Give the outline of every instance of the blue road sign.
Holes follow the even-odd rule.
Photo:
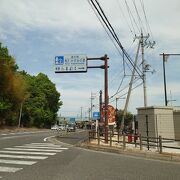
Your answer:
[[[100,118],[100,112],[93,112],[93,118],[97,118],[96,119]]]
[[[64,56],[56,56],[55,59],[55,65],[63,65],[64,63]]]
[[[75,123],[75,118],[70,118],[70,122],[73,123]]]

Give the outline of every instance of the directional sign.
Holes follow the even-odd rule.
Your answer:
[[[100,112],[93,112],[93,118],[98,119],[100,118]]]
[[[74,73],[83,72],[87,72],[87,59],[86,55],[81,55],[82,54],[78,55],[69,55],[59,56],[55,56],[55,63],[54,61],[55,67],[55,73]]]

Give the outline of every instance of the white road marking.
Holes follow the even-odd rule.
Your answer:
[[[0,163],[11,164],[25,165],[31,165],[37,163],[37,161],[30,161],[16,160],[10,160],[0,159]]]
[[[42,149],[46,149],[59,150],[65,150],[69,148],[54,147],[40,146],[41,147],[37,146],[16,146],[14,147],[21,148],[31,148]]]
[[[42,142],[44,143],[30,143],[33,145],[55,145],[52,143]]]
[[[0,153],[4,153],[13,154],[20,154],[33,155],[56,155],[56,153],[40,152],[33,152],[19,151],[0,151]]]
[[[14,172],[24,169],[22,168],[18,168],[10,167],[6,167],[0,166],[0,172]]]
[[[44,139],[45,143],[46,142],[48,138],[56,137],[54,136],[50,136],[45,138]]]
[[[57,150],[53,149],[55,150],[49,149],[42,149],[44,150],[40,149],[36,149],[26,148],[28,149],[22,148],[5,148],[3,149],[10,150],[14,150],[27,151],[34,151],[47,152],[62,152],[62,150]]]
[[[45,156],[30,156],[18,155],[14,155],[4,154],[0,154],[0,157],[14,158],[19,159],[38,159],[39,160],[46,159],[49,157]]]
[[[56,148],[61,147],[63,147],[61,145],[47,144],[43,143],[45,144],[26,144],[22,146],[28,146],[39,147],[37,146],[41,147],[45,147],[43,146],[50,147],[58,147]]]

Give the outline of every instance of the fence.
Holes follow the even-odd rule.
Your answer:
[[[120,132],[119,131],[115,132],[111,131],[108,132],[108,143],[104,144],[105,140],[104,136],[105,134],[104,132],[94,131],[89,131],[89,142],[93,141],[91,140],[96,140],[97,144],[100,145],[102,144],[107,145],[111,147],[114,146],[115,142],[117,144],[119,144],[119,148],[122,148],[124,151],[127,147],[127,146],[131,145],[131,147],[140,148],[138,149],[142,150],[145,148],[149,149],[147,150],[153,149],[159,152],[160,153],[162,153],[164,148],[175,149],[180,150],[180,140],[174,139],[164,138],[160,136],[158,137],[142,136],[141,134],[137,135],[131,134],[120,134]]]

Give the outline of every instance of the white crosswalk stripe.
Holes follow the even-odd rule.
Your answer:
[[[14,164],[27,165],[31,165],[36,163],[38,161],[26,161],[22,160],[24,161],[20,160],[12,160],[0,159],[0,163],[10,164]]]
[[[1,159],[3,157],[10,158],[23,159],[37,159],[41,160],[49,158],[46,156],[30,156],[18,155],[14,155],[4,154],[0,154]]]
[[[23,168],[7,167],[0,166],[0,172],[16,172],[23,169]]]
[[[7,151],[1,151],[0,149],[0,153],[4,153],[13,154],[24,154],[28,155],[26,154],[31,155],[47,155],[51,156],[56,154],[57,153],[43,152],[34,152],[20,151],[11,151],[5,150]]]
[[[22,146],[27,146],[40,147],[48,147],[57,148],[61,148],[63,146],[59,145],[47,144],[48,145],[44,144],[26,144]]]
[[[59,150],[65,150],[68,148],[56,147],[52,147],[42,146],[44,147],[40,146],[34,146],[28,145],[30,146],[16,146],[14,147],[21,148],[32,148],[45,149]]]
[[[45,152],[62,152],[62,150],[57,150],[53,149],[55,150],[51,149],[41,149],[43,150],[39,149],[37,149],[31,148],[33,149],[29,148],[25,149],[26,148],[18,148],[14,147],[16,148],[5,148],[3,149],[10,150],[18,150],[22,151],[20,150],[25,151],[37,151],[42,152],[40,151]]]
[[[60,145],[56,145],[51,143],[46,143],[42,142],[44,143],[35,143],[25,144],[21,146],[16,146],[2,149],[1,151],[0,149],[0,172],[10,173],[18,171],[24,169],[21,167],[11,167],[3,166],[3,164],[11,164],[11,166],[12,166],[19,165],[17,166],[23,165],[21,166],[28,165],[32,165],[38,162],[38,160],[42,160],[46,159],[50,156],[56,155],[56,154],[68,149],[69,148],[65,148]],[[3,177],[1,176],[0,176],[1,179]]]

